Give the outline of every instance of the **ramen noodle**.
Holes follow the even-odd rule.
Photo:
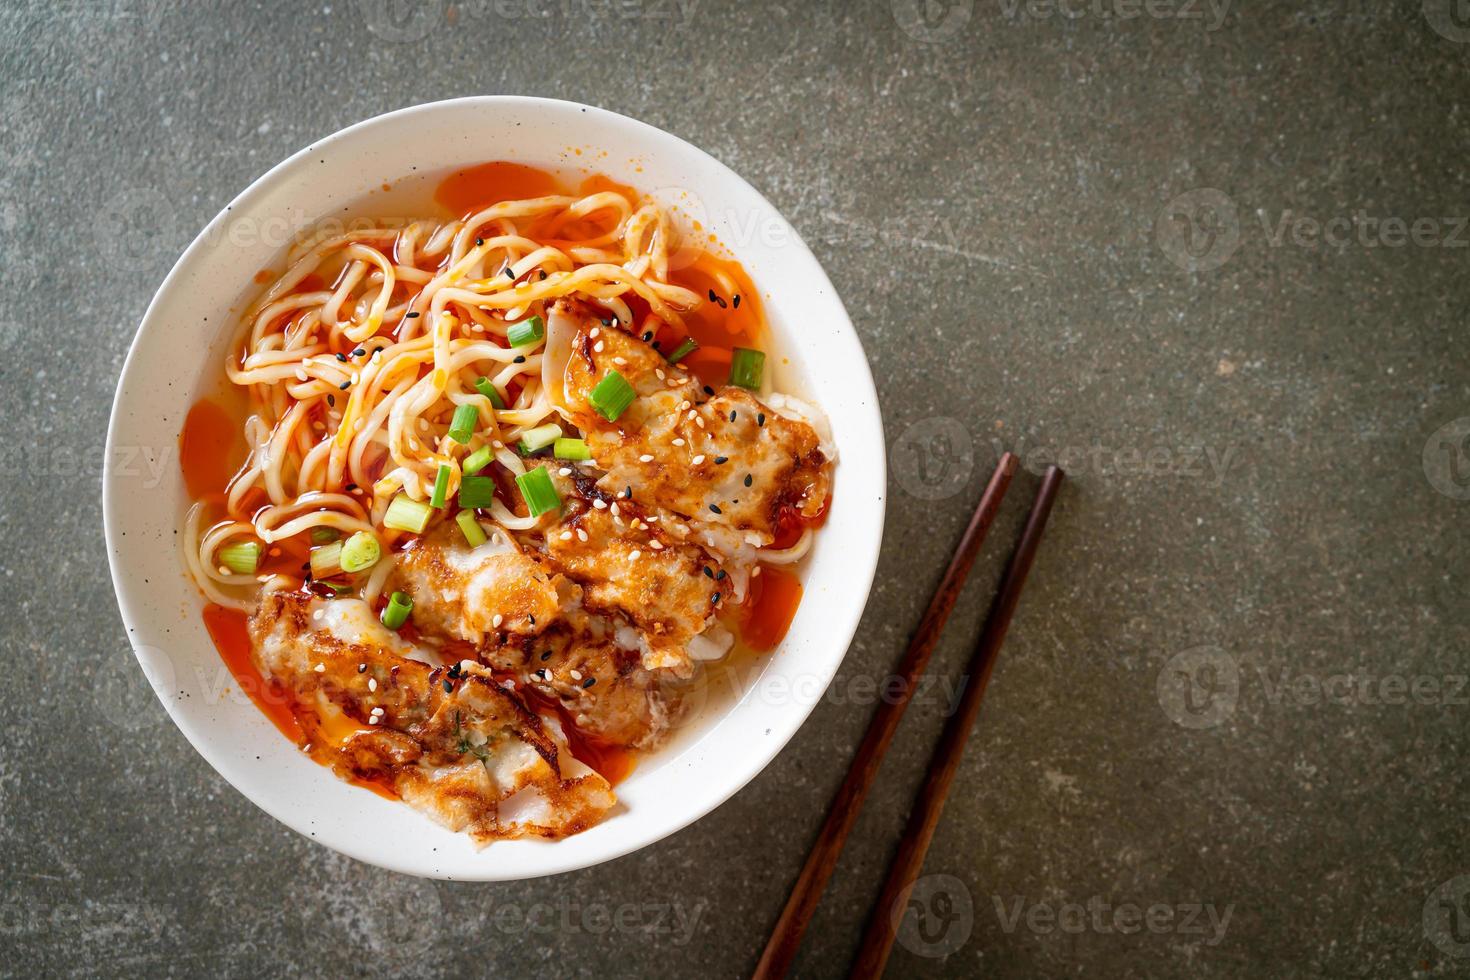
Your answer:
[[[599,822],[639,754],[657,747],[688,708],[681,693],[711,666],[779,643],[801,597],[795,571],[828,509],[835,448],[817,407],[771,390],[772,352],[761,299],[739,264],[692,243],[658,202],[597,176],[571,189],[550,173],[497,162],[454,174],[439,184],[425,217],[319,230],[299,243],[242,316],[225,361],[226,395],[196,403],[181,437],[186,484],[194,500],[182,533],[186,565],[206,598],[205,622],[236,678],[281,730],[338,775],[406,803],[479,842],[522,837],[562,838]]]

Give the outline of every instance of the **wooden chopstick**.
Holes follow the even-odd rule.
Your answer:
[[[787,974],[814,911],[872,783],[897,726],[920,679],[1001,504],[1018,464],[1014,455],[1006,452],[1000,459],[930,603],[895,674],[904,681],[896,697],[882,699],[839,790],[833,800],[823,824],[753,975],[764,980],[774,980]]]
[[[896,937],[893,910],[918,875],[964,752],[966,740],[977,716],[982,699],[1037,550],[1064,473],[1054,465],[1047,470],[978,641],[967,671],[968,679],[958,709],[946,725],[912,809],[907,826],[881,892],[873,908],[851,976],[867,978],[881,976]]]

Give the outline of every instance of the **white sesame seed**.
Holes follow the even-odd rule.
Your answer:
[[[693,422],[697,417],[697,413],[692,410],[688,414],[688,419]]]
[[[499,628],[503,621],[503,616],[500,614],[496,614],[492,620],[492,628]]]
[[[644,454],[639,457],[640,462],[647,463],[652,462],[655,458],[650,454]]]
[[[376,715],[372,715],[369,719],[369,725],[377,725],[380,720],[380,716]]]
[[[684,400],[680,402],[679,411],[683,411],[687,410],[691,408],[691,404],[688,400]]]
[[[613,359],[614,364],[621,366],[626,365],[627,361],[624,357],[620,356],[615,356]]]
[[[752,570],[750,574],[752,578],[757,577],[761,574],[761,566],[757,565]]]
[[[377,687],[377,682],[375,678],[369,678],[368,685],[369,691],[376,691]]]
[[[636,549],[630,553],[630,560],[636,561],[641,558],[642,552]]]
[[[227,575],[231,573],[229,568],[221,564],[217,569],[220,575]]]
[[[705,428],[705,420],[701,417],[695,418],[695,424],[701,429]]]
[[[317,673],[324,673],[326,669],[324,663],[317,663],[313,669]]]
[[[561,467],[558,471],[560,476],[566,477],[571,475],[572,471],[569,467]]]
[[[580,671],[576,669],[572,669],[569,673],[571,678],[574,680],[580,681],[583,676]]]
[[[596,339],[600,332],[600,327],[593,327],[588,336],[592,339]]]
[[[655,540],[650,541],[650,546],[653,550],[658,551],[663,549],[664,545],[659,541]]]
[[[584,542],[588,542],[588,535],[584,529],[579,528],[577,531],[577,535],[580,541]]]
[[[315,620],[320,621],[323,617],[325,611],[318,609],[313,612],[312,617]]]
[[[561,540],[570,540],[572,537],[572,530],[564,530],[559,536]]]
[[[301,369],[297,369],[295,373],[296,378],[300,381],[305,382],[307,379],[307,375],[305,371]]]
[[[604,349],[604,342],[599,340],[594,346],[593,348],[595,352],[602,352]]]
[[[665,372],[661,369],[656,369],[655,371],[656,377],[660,380],[665,380],[666,376]]]
[[[693,465],[699,465],[704,462],[706,458],[704,454],[699,454],[692,458],[691,463]]]
[[[681,447],[687,444],[683,438],[675,438],[672,442],[673,446]]]
[[[608,506],[606,502],[600,499],[594,499],[593,504],[594,508],[600,510],[606,509]]]
[[[376,706],[371,709],[371,714],[376,715],[382,715],[384,712],[384,708],[381,706]]]
[[[613,516],[617,516],[619,513],[619,506],[615,501],[611,506],[610,511]]]
[[[682,383],[680,379],[676,378],[668,378],[666,382],[668,386],[672,388],[679,387]]]

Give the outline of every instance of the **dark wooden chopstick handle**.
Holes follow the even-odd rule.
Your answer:
[[[920,676],[923,672],[998,511],[1018,464],[1013,454],[1003,453],[944,575],[895,673],[902,681],[897,696],[881,700],[846,775],[831,804],[824,823],[752,976],[764,980],[786,977],[814,911]]]
[[[896,937],[894,910],[921,871],[926,854],[963,755],[966,742],[1031,567],[1064,472],[1055,466],[1048,468],[985,623],[967,671],[967,682],[955,714],[950,718],[937,745],[879,897],[874,906],[850,976],[864,978],[881,977]]]

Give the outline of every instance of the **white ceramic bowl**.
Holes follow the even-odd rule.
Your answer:
[[[366,862],[417,875],[476,880],[517,879],[578,869],[634,851],[692,823],[753,779],[795,733],[836,672],[860,618],[877,562],[884,514],[885,452],[877,401],[867,361],[841,301],[809,250],[771,205],[737,175],[699,149],[665,132],[610,112],[561,101],[484,96],[416,106],[362,122],[304,149],[259,178],[210,223],[178,261],[145,313],[125,365],[111,417],[103,485],[106,532],[115,590],[134,650],[163,704],[182,732],[221,775],[265,811],[306,836]],[[642,763],[618,788],[620,804],[601,825],[560,842],[503,842],[478,850],[466,836],[449,832],[407,807],[340,781],[288,743],[232,682],[201,623],[202,599],[182,568],[175,534],[187,504],[177,457],[178,436],[189,405],[216,385],[231,326],[257,287],[254,272],[279,265],[292,230],[355,205],[386,182],[491,160],[509,160],[559,169],[588,167],[643,190],[694,202],[713,231],[742,262],[762,294],[776,336],[777,387],[801,392],[829,414],[840,456],[829,519],[803,569],[805,596],[780,648],[742,676],[731,697]]]

